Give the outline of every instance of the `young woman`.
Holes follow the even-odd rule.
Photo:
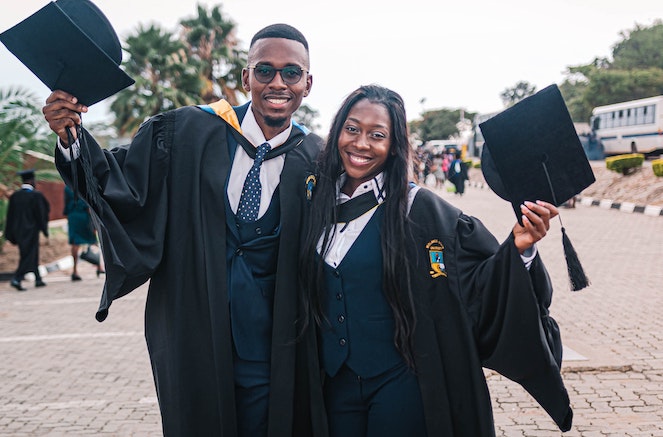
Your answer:
[[[319,165],[304,242],[301,266],[305,309],[304,325],[317,333],[307,337],[319,352],[310,358],[313,376],[322,368],[324,377],[311,391],[311,405],[324,402],[330,436],[358,437],[369,436],[494,436],[490,399],[482,368],[489,367],[520,383],[538,400],[562,430],[570,429],[572,413],[560,373],[561,345],[557,325],[547,313],[553,291],[534,244],[547,233],[550,218],[557,216],[557,208],[545,202],[527,203],[522,208],[523,226],[516,224],[501,246],[479,220],[466,215],[431,192],[410,182],[411,154],[404,104],[399,94],[379,86],[362,86],[347,97],[334,119]]]

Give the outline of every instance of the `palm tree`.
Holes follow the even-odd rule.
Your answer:
[[[116,117],[114,124],[120,135],[133,135],[144,120],[158,113],[182,106],[202,103],[200,96],[200,79],[196,63],[191,60],[184,45],[170,33],[153,24],[146,28],[140,25],[136,34],[128,37],[126,41],[126,50],[129,56],[123,64],[127,73],[135,79],[136,83],[131,87],[120,92],[110,106]]]
[[[49,137],[50,131],[45,123],[36,97],[26,89],[19,87],[10,87],[6,89],[0,89],[0,253],[4,243],[4,237],[3,233],[5,226],[7,200],[5,196],[10,192],[19,187],[20,182],[16,176],[16,172],[24,167],[24,155],[29,151],[51,155],[55,140]],[[44,171],[40,171],[40,178],[45,177],[49,179],[60,178],[52,165],[45,163],[49,167]]]
[[[181,38],[191,56],[191,60],[198,62],[202,85],[200,95],[205,102],[209,103],[224,97],[231,105],[239,105],[238,95],[247,95],[241,84],[241,75],[242,69],[246,64],[247,55],[245,51],[238,49],[238,42],[234,36],[235,24],[231,19],[225,19],[221,11],[221,5],[214,6],[209,12],[205,7],[197,5],[197,17],[180,20],[181,32]]]
[[[50,131],[44,121],[37,98],[29,91],[20,87],[10,87],[6,89],[0,89],[0,185],[7,187],[17,186],[16,171],[22,168],[25,151],[32,151],[51,155],[55,139],[49,137]]]

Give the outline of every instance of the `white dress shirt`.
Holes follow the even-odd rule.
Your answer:
[[[260,180],[262,188],[258,217],[263,216],[269,206],[272,197],[280,182],[280,176],[284,166],[285,153],[271,159],[263,161],[260,171]],[[238,145],[234,157],[227,189],[227,194],[231,208],[236,214],[245,179],[253,164],[254,160]],[[242,133],[256,148],[264,142],[268,142],[273,150],[284,144],[290,135],[292,128],[292,121],[288,128],[270,140],[266,141],[263,133],[258,124],[252,111],[251,103],[241,124]]]

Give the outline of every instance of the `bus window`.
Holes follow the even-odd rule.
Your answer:
[[[601,142],[606,156],[633,152],[634,146],[639,153],[644,153],[653,155],[659,151],[663,151],[663,125],[663,95],[634,100],[596,107],[592,110],[592,118],[590,122],[593,132]]]
[[[645,107],[645,123],[654,123],[655,119],[655,105],[649,105],[651,106]]]

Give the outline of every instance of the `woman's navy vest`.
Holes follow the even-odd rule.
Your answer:
[[[394,323],[393,312],[384,295],[382,288],[382,257],[380,239],[380,229],[383,218],[383,208],[379,207],[336,269],[325,263],[326,292],[324,306],[328,323],[324,322],[320,328],[321,360],[326,373],[333,378],[344,363],[359,376],[368,377],[376,376],[394,367],[402,362],[402,357],[394,345]]]

